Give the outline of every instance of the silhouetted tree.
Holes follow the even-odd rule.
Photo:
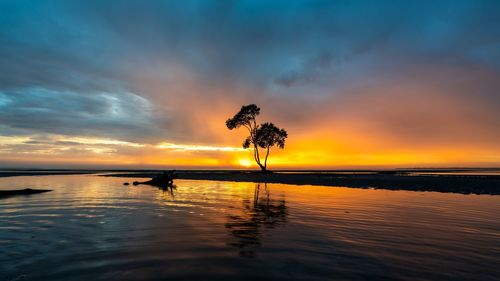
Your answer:
[[[288,135],[286,131],[277,127],[272,123],[266,123],[257,125],[256,118],[260,113],[260,108],[254,104],[250,104],[241,107],[240,111],[231,118],[226,121],[227,128],[231,130],[242,126],[248,129],[250,135],[243,141],[243,148],[248,148],[253,145],[254,151],[254,159],[261,169],[263,171],[267,171],[267,161],[271,147],[276,146],[283,149],[285,144],[285,140]],[[259,151],[259,147],[265,149],[265,153],[264,164],[261,160]]]

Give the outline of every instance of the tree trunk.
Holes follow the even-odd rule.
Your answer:
[[[264,168],[267,169],[267,161],[269,154],[270,148],[268,145],[267,150],[264,163]]]
[[[269,147],[268,149],[264,165],[261,164],[258,146],[257,145],[255,142],[255,131],[257,127],[255,120],[253,120],[253,128],[251,123],[249,123],[247,129],[249,130],[250,134],[251,140],[254,146],[254,159],[258,165],[261,169],[261,172],[267,172],[267,167],[266,169],[267,163],[267,156],[269,153]]]
[[[260,157],[259,153],[258,146],[254,144],[254,158],[256,162],[261,169],[262,172],[267,172],[266,165],[262,165],[261,160],[260,162]]]
[[[261,170],[261,172],[267,172],[267,171],[266,167],[259,163],[257,164],[260,166]]]

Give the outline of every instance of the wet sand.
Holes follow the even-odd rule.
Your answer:
[[[482,171],[477,169],[419,169],[417,170],[391,170],[383,171],[361,170],[326,171],[281,171],[265,174],[253,171],[217,170],[182,170],[176,172],[176,179],[207,180],[242,182],[273,183],[304,185],[339,186],[358,188],[367,188],[397,190],[424,191],[449,192],[465,194],[481,194],[500,195],[500,175],[466,175],[452,174],[456,172]],[[118,177],[151,178],[162,172],[157,170],[6,170],[0,172],[0,177],[54,175],[89,174],[100,174],[106,176]],[[426,174],[437,172],[441,174]],[[498,172],[498,168],[493,170]]]
[[[344,187],[420,191],[451,192],[465,194],[483,194],[500,195],[500,176],[492,175],[487,176],[475,175],[415,175],[409,171],[376,171],[322,172],[278,172],[265,174],[257,172],[229,171],[178,171],[176,175],[176,179],[207,180],[245,182],[276,183],[303,185],[340,186]],[[158,172],[138,172],[134,173],[124,173],[110,174],[105,176],[121,177],[151,178],[158,174]]]

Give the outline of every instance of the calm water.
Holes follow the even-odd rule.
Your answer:
[[[394,280],[500,280],[500,196],[466,195],[424,192],[393,191],[286,185],[177,180],[177,190],[169,192],[146,186],[122,186],[123,182],[137,179],[108,178],[89,175],[0,178],[0,189],[31,188],[49,188],[55,190],[49,193],[0,199],[0,280],[258,280]]]

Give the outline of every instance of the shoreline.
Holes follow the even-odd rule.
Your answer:
[[[467,194],[477,194],[500,195],[500,175],[482,175],[426,174],[424,173],[442,173],[443,169],[409,169],[405,170],[385,170],[381,171],[367,170],[300,171],[277,171],[273,173],[262,173],[255,171],[227,170],[182,170],[176,171],[176,179],[225,181],[240,182],[270,183],[302,185],[331,186],[357,188],[367,188],[393,190],[422,191],[428,191]],[[0,177],[59,175],[73,175],[94,174],[100,176],[132,178],[151,178],[161,173],[161,170],[5,170],[0,172]],[[478,171],[478,169],[446,169],[447,173],[467,171]],[[488,169],[496,172],[500,169]]]
[[[337,172],[332,173],[324,172],[313,172],[309,173],[299,172],[278,172],[266,174],[255,172],[227,171],[176,171],[176,179],[225,181],[240,182],[270,183],[304,185],[312,185],[346,187],[357,188],[368,188],[394,190],[423,191],[430,191],[466,194],[479,194],[500,195],[500,176],[496,175],[412,175],[408,173],[400,172],[379,172],[361,173],[357,174],[352,172],[347,173]],[[137,173],[121,173],[102,175],[103,176],[131,178],[152,178],[161,172],[139,172]]]

